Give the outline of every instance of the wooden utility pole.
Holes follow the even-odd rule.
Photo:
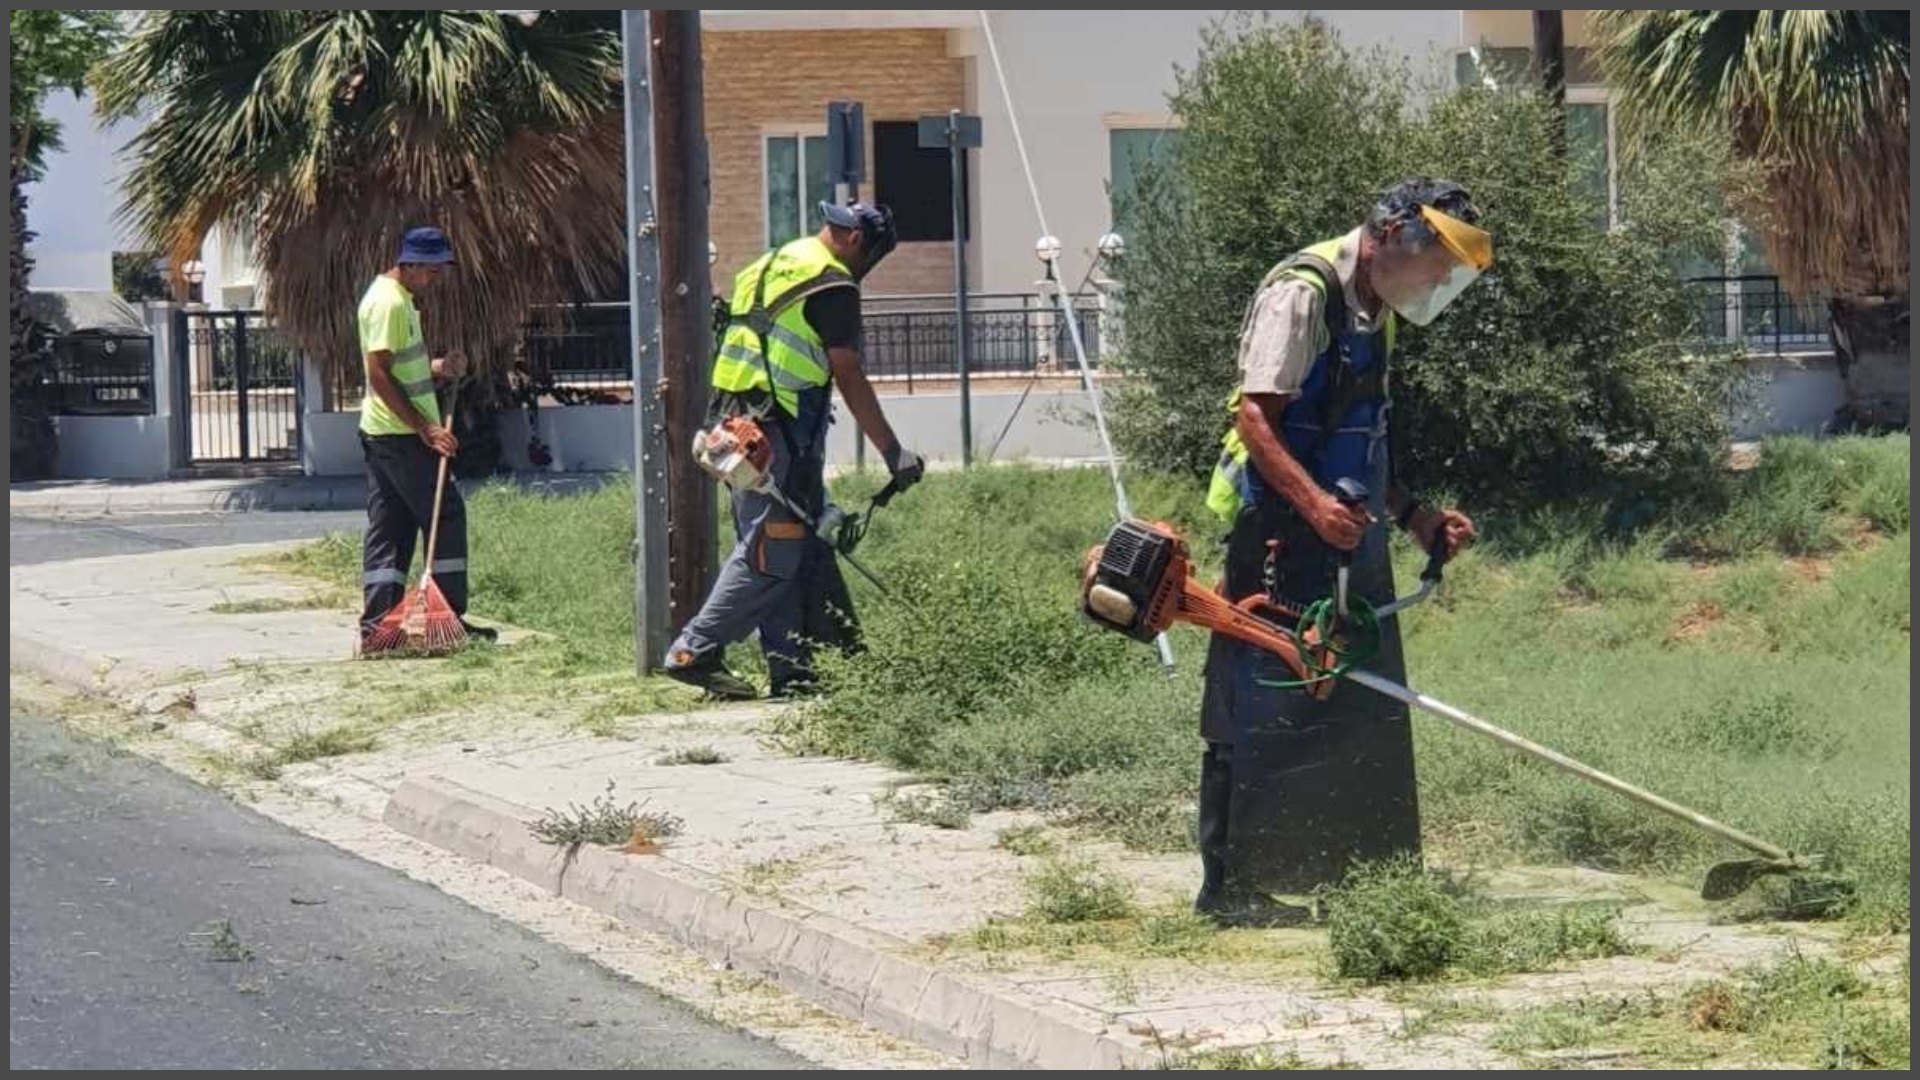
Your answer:
[[[635,658],[638,674],[649,674],[662,664],[670,641],[666,427],[658,387],[662,377],[660,233],[655,184],[652,65],[646,11],[623,10],[621,23],[624,58],[627,224],[629,254],[635,460]]]
[[[1567,135],[1565,97],[1566,82],[1563,14],[1562,10],[1532,10],[1533,47],[1532,58],[1535,74],[1552,111],[1549,131],[1555,153],[1565,156]]]
[[[717,571],[715,483],[692,462],[689,447],[704,417],[713,347],[708,212],[710,186],[703,108],[703,74],[699,10],[650,10],[649,15],[653,85],[654,178],[659,209],[661,288],[659,297],[663,371],[669,389],[665,404],[671,624],[677,633],[699,609]]]

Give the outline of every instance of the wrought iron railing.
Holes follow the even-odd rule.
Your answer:
[[[1747,276],[1688,278],[1687,285],[1696,297],[1695,338],[1708,348],[1742,348],[1751,353],[1815,352],[1830,346],[1828,306],[1823,300],[1797,300],[1784,290],[1777,276],[1751,275]]]

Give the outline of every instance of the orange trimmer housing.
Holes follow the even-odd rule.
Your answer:
[[[1331,659],[1310,632],[1304,640],[1277,620],[1300,616],[1259,594],[1234,602],[1196,583],[1188,547],[1167,522],[1122,521],[1112,529],[1105,543],[1090,549],[1082,567],[1082,611],[1089,619],[1142,641],[1150,641],[1179,620],[1230,636],[1282,658],[1314,698],[1325,699],[1331,692],[1335,680],[1315,677],[1303,657],[1303,652],[1320,664]]]

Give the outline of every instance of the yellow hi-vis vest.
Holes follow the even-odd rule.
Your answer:
[[[793,241],[761,257],[736,276],[729,312],[731,317],[712,371],[712,388],[731,393],[770,392],[776,404],[789,417],[798,416],[800,391],[826,386],[831,379],[827,352],[819,336],[805,318],[804,299],[833,288],[860,288],[848,270],[816,236]]]
[[[1210,481],[1206,506],[1229,524],[1236,519],[1245,501],[1246,472],[1250,465],[1250,453],[1235,424],[1244,393],[1237,387],[1227,399],[1228,426],[1222,441],[1222,451]],[[1321,273],[1310,265],[1302,265],[1296,256],[1284,260],[1268,272],[1255,294],[1254,304],[1266,289],[1282,277],[1295,277],[1308,283],[1321,292],[1324,305],[1330,305],[1332,292],[1342,288],[1339,282],[1324,280]],[[1299,254],[1313,257],[1330,266],[1334,265],[1343,237],[1308,245]],[[1383,330],[1387,355],[1392,353],[1397,335],[1397,319],[1389,310],[1385,316]],[[1338,351],[1340,336],[1346,327],[1333,325],[1329,322],[1329,351]],[[1337,305],[1341,323],[1345,323],[1343,301]],[[1325,352],[1315,362],[1325,359]]]

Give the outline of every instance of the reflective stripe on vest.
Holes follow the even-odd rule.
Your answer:
[[[789,416],[798,415],[800,391],[826,386],[830,380],[830,365],[825,346],[805,316],[805,298],[831,288],[858,288],[847,269],[817,237],[804,237],[763,256],[736,276],[730,310],[731,319],[713,368],[712,385],[717,390],[738,393],[770,390],[779,408]],[[778,308],[765,332],[763,355],[761,334],[755,331],[753,319]]]

